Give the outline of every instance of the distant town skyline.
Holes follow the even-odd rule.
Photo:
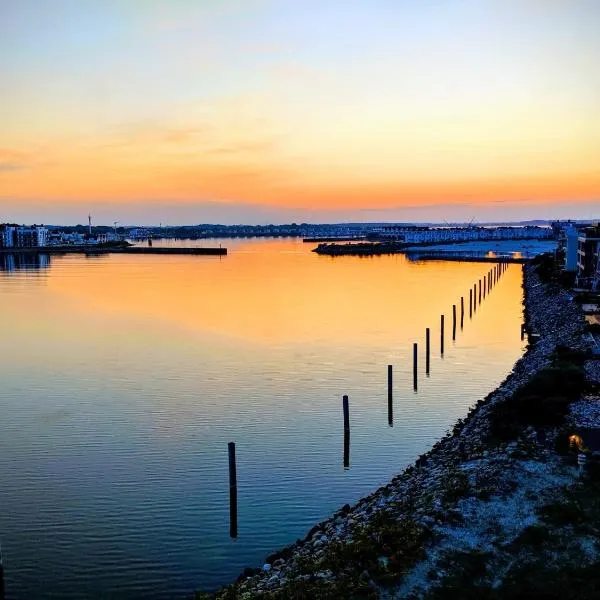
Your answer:
[[[380,209],[333,210],[277,209],[264,205],[226,204],[215,202],[196,205],[150,204],[143,208],[140,204],[114,205],[109,203],[96,205],[94,210],[80,211],[75,207],[60,208],[55,205],[39,204],[33,208],[16,206],[12,209],[0,210],[0,222],[35,223],[62,225],[87,225],[89,213],[95,225],[113,226],[116,220],[122,225],[159,226],[175,226],[208,223],[260,225],[298,223],[406,222],[441,223],[447,222],[470,223],[516,222],[534,220],[560,220],[575,219],[593,221],[600,221],[600,203],[581,203],[546,205],[513,204],[507,207],[501,203],[486,207],[470,205],[447,206],[442,204],[423,207]]]
[[[3,0],[0,17],[0,221],[84,224],[90,211],[98,224],[127,223],[145,224],[391,221],[493,221],[600,217],[600,123],[597,106],[600,96],[599,39],[600,4],[594,0],[426,0],[417,2],[282,0],[130,1]]]

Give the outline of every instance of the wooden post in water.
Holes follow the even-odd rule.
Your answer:
[[[388,423],[391,427],[393,424],[393,369],[392,365],[388,365],[387,376],[388,374]]]
[[[473,291],[471,288],[469,291],[469,316],[471,319],[473,312]]]
[[[461,317],[460,326],[461,330],[463,329],[464,321],[464,315],[465,311],[464,298],[465,297],[461,296]]]
[[[445,318],[443,314],[441,315],[440,324],[440,344],[441,354],[443,357],[444,351],[444,322]]]
[[[349,413],[349,400],[347,395],[343,395],[343,410],[344,428],[344,432],[349,432],[350,430]]]
[[[4,600],[5,596],[5,592],[4,571],[3,564],[2,549],[0,544],[0,600]]]
[[[236,464],[235,443],[231,441],[228,445],[229,463],[229,480],[230,502],[230,537],[237,538],[238,523],[237,518],[238,518],[237,503],[237,485]]]
[[[478,285],[474,284],[473,289],[473,309],[475,313],[477,309],[477,286]]]
[[[492,278],[493,274],[491,269],[488,274],[488,292],[491,292],[492,286]]]
[[[483,280],[483,296],[484,300],[486,296],[486,290],[487,286],[486,275],[484,275]]]
[[[456,334],[457,314],[456,305],[454,303],[453,307],[453,311],[452,332],[452,338],[454,342],[456,338]]]
[[[349,408],[349,400],[347,395],[343,395],[343,407],[344,429],[344,455],[343,460],[344,468],[347,469],[349,468],[349,457],[350,435]]]
[[[426,328],[426,375],[429,376],[430,370],[430,328]]]
[[[417,391],[418,385],[418,344],[413,342],[413,387],[414,391]]]
[[[479,279],[479,302],[477,303],[481,304],[482,298],[482,281],[483,280]]]

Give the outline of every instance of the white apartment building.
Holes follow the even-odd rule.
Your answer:
[[[2,245],[7,248],[17,248],[40,247],[48,245],[48,228],[35,225],[30,227],[22,226],[6,225],[2,231]]]

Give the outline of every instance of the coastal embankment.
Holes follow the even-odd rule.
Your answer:
[[[467,416],[428,452],[390,482],[352,506],[345,505],[330,518],[312,528],[304,539],[266,558],[262,569],[247,569],[236,582],[212,594],[198,593],[197,598],[235,599],[382,598],[438,599],[463,598],[600,598],[600,544],[600,476],[594,449],[587,446],[595,427],[600,427],[600,414],[597,390],[600,382],[598,363],[590,360],[585,322],[581,310],[568,291],[559,285],[559,275],[548,263],[552,257],[543,257],[524,266],[524,317],[530,341],[527,351],[501,385],[473,407]]]

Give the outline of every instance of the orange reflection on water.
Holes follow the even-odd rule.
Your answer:
[[[84,279],[68,276],[57,270],[49,281],[49,290],[69,304],[71,310],[100,315],[112,314],[161,323],[192,333],[215,335],[263,343],[289,343],[320,342],[336,344],[369,340],[397,344],[399,340],[422,337],[425,326],[437,331],[440,314],[445,313],[447,328],[451,327],[452,303],[460,310],[460,295],[464,296],[468,321],[468,290],[494,266],[488,263],[409,262],[401,255],[368,258],[319,256],[310,252],[310,245],[286,240],[242,244],[223,259],[201,257],[113,255],[92,261],[81,257],[63,259],[78,262],[77,266],[86,271]],[[489,336],[502,333],[503,313],[514,311],[516,294],[520,294],[519,266],[509,270],[479,312],[493,308],[495,318],[484,320]]]

